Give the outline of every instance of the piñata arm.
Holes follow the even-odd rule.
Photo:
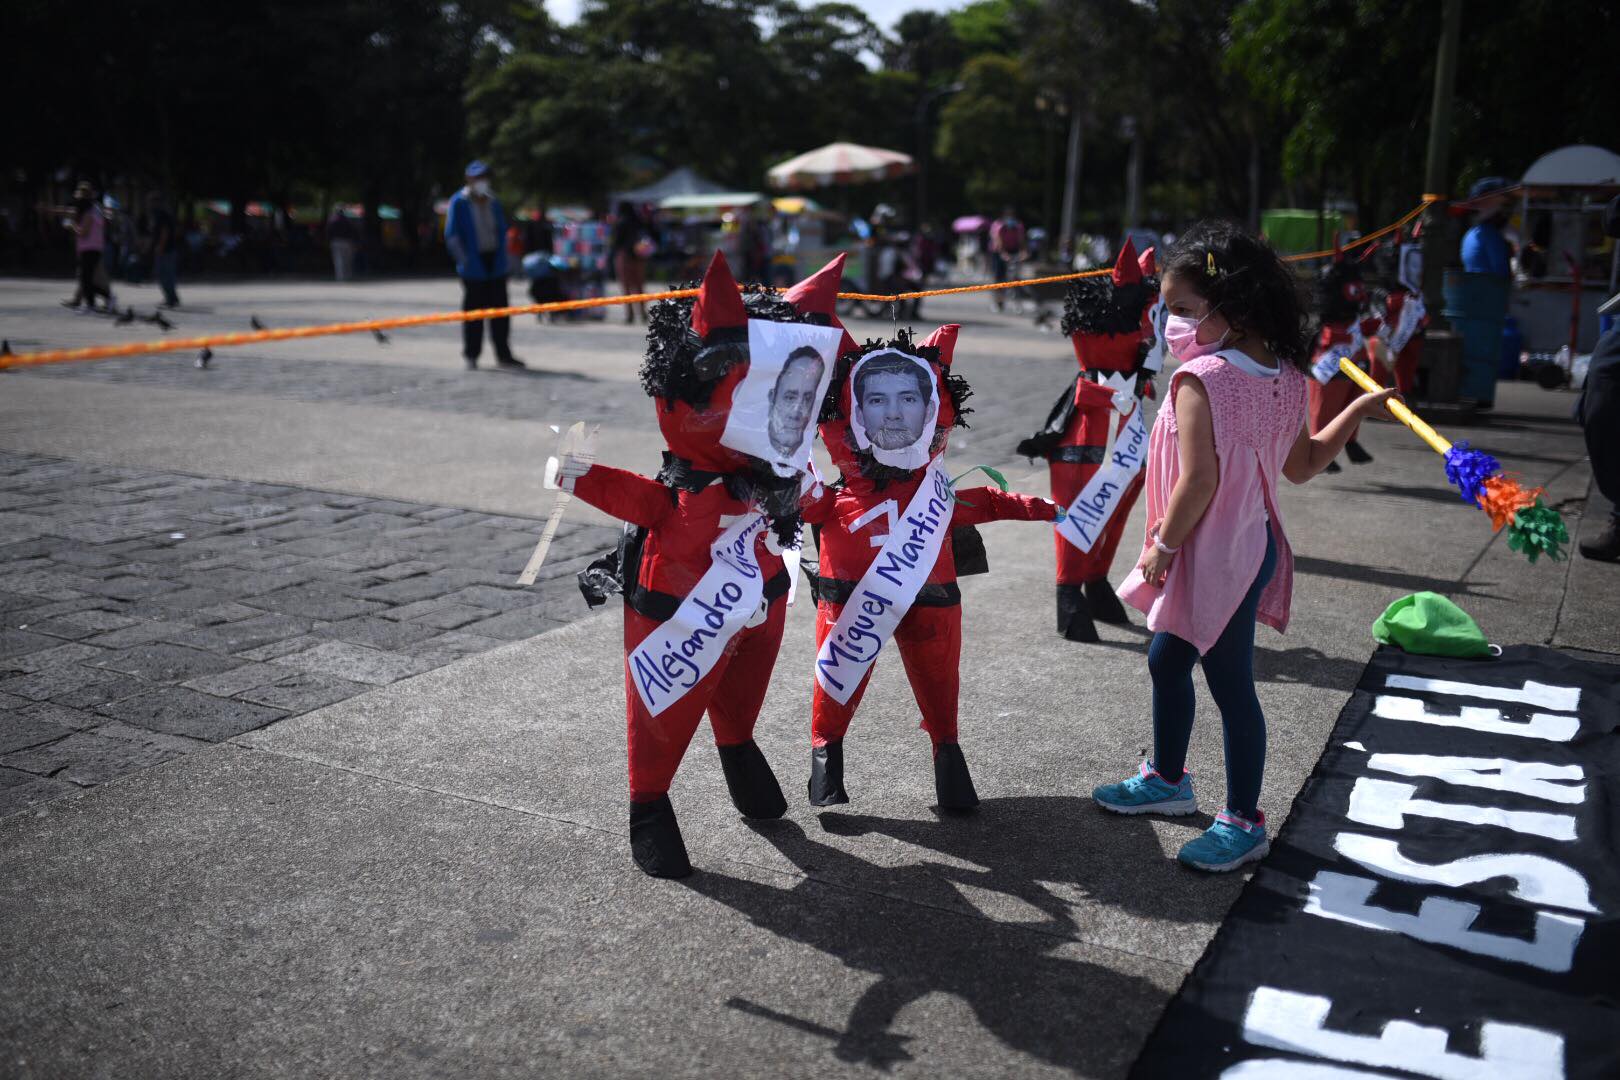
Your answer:
[[[807,525],[822,525],[831,517],[835,506],[835,491],[824,485],[818,485],[814,489],[801,495],[799,506],[800,517]]]
[[[611,516],[638,526],[652,527],[673,511],[675,502],[669,487],[631,471],[594,464],[589,470],[575,480],[573,492],[579,498]]]
[[[999,520],[1054,521],[1059,509],[1056,503],[1044,498],[1002,491],[995,487],[985,486],[956,492],[958,499],[952,519],[953,527],[983,524]]]

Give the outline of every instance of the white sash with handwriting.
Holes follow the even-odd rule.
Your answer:
[[[711,546],[712,565],[672,616],[647,637],[626,657],[630,674],[643,703],[655,717],[701,682],[724,654],[730,641],[758,611],[763,597],[763,575],[755,556],[755,538],[768,525],[764,514],[746,515],[722,532]]]
[[[815,675],[819,686],[838,703],[845,705],[866,676],[882,648],[908,610],[936,564],[953,515],[954,499],[949,477],[935,457],[900,520],[894,523],[884,544],[846,602],[818,652]]]
[[[1407,295],[1398,317],[1396,324],[1390,332],[1387,343],[1392,360],[1402,351],[1419,329],[1419,325],[1427,313],[1421,293],[1413,293]]]
[[[1340,371],[1338,363],[1341,357],[1348,358],[1355,364],[1359,355],[1367,345],[1359,321],[1348,327],[1349,341],[1331,344],[1314,363],[1312,369],[1312,375],[1320,384],[1327,385]]]
[[[1125,492],[1144,465],[1148,447],[1148,433],[1142,408],[1138,406],[1120,431],[1106,461],[1066,509],[1066,517],[1056,525],[1058,534],[1083,552],[1091,552],[1116,511]]]

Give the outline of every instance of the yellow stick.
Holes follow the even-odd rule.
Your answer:
[[[1401,401],[1392,399],[1384,403],[1393,415],[1427,443],[1437,453],[1444,455],[1452,448],[1451,442],[1445,439]],[[1340,370],[1366,392],[1377,393],[1385,389],[1355,365],[1347,358],[1341,357],[1339,361]]]

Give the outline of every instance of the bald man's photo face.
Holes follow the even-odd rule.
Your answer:
[[[747,369],[733,392],[730,411],[719,443],[766,464],[777,477],[791,477],[808,468],[810,445],[843,335],[843,329],[806,323],[782,323],[761,319],[748,320]]]
[[[798,350],[789,357],[769,394],[768,435],[773,448],[783,457],[791,457],[797,454],[803,443],[806,430],[818,411],[819,401],[818,393],[824,368],[821,358],[811,349]]]

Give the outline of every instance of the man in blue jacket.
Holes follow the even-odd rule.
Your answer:
[[[465,168],[466,185],[451,197],[446,214],[445,241],[463,285],[463,311],[509,307],[507,286],[508,264],[504,241],[507,225],[505,215],[491,188],[491,171],[485,163],[475,159]],[[489,319],[491,341],[498,368],[522,369],[526,366],[512,355],[509,344],[510,318],[505,316]],[[475,369],[482,346],[484,320],[467,320],[463,324],[463,350],[468,370]]]
[[[1501,177],[1487,177],[1475,183],[1469,193],[1469,200],[1473,203],[1477,222],[1466,234],[1462,242],[1461,255],[1465,271],[1511,279],[1511,249],[1502,231],[1509,218],[1509,192],[1513,185]]]

